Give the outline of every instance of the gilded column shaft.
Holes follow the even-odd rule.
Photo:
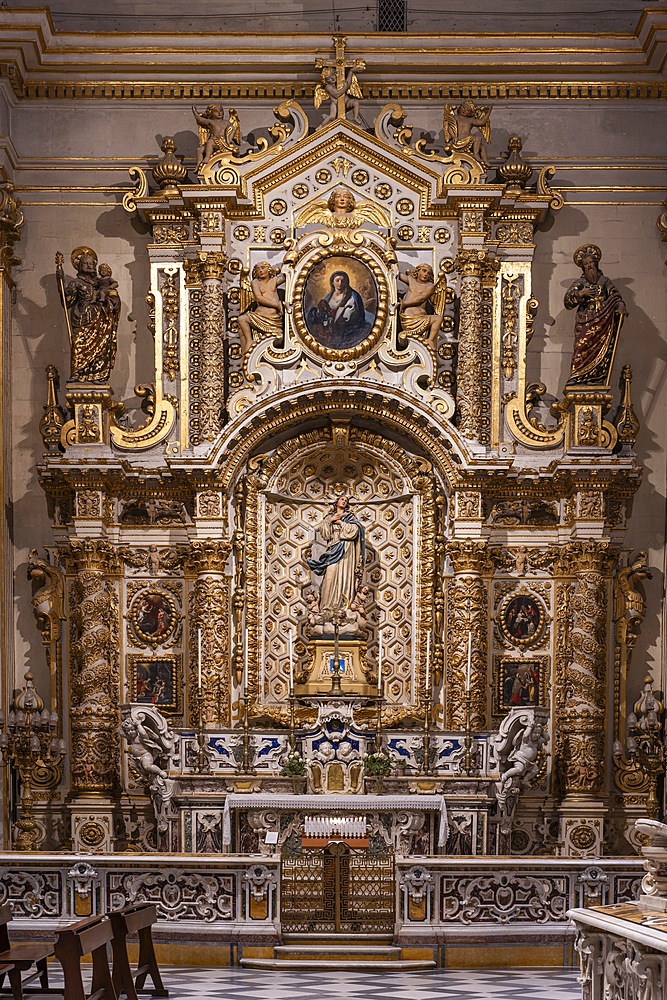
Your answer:
[[[119,755],[118,727],[120,721],[118,711],[118,685],[112,657],[113,621],[118,612],[115,595],[106,577],[112,549],[104,542],[72,542],[64,557],[72,561],[75,573],[70,589],[71,628],[70,675],[71,705],[70,709],[72,790],[76,793],[91,792],[111,792],[116,784]]]
[[[447,705],[446,722],[447,728],[462,730],[465,726],[465,697],[468,669],[468,654],[470,649],[471,722],[473,729],[486,727],[488,654],[488,580],[484,578],[492,571],[486,549],[486,543],[465,541],[449,543],[448,550],[456,575],[449,581],[448,594],[447,662]]]
[[[459,338],[456,399],[460,430],[463,436],[473,439],[478,437],[480,428],[482,380],[481,327],[481,317],[480,313],[482,300],[481,265],[469,269],[468,273],[463,273],[461,281]]]
[[[200,351],[200,423],[202,440],[209,441],[215,440],[223,424],[224,419],[225,383],[225,342],[224,295],[222,286],[226,257],[220,253],[202,253],[200,267],[202,278],[202,321]]]
[[[231,546],[226,542],[199,542],[192,545],[188,560],[190,571],[197,574],[192,593],[192,626],[190,639],[191,661],[196,667],[189,671],[190,723],[200,723],[200,704],[205,725],[229,726],[230,720],[231,671],[229,621],[229,582],[224,571]],[[201,700],[198,691],[199,674],[198,655],[200,634],[201,636]]]
[[[604,784],[605,761],[606,631],[608,604],[608,582],[604,574],[609,559],[605,544],[585,542],[571,545],[564,558],[570,559],[575,575],[569,610],[572,622],[569,638],[569,658],[564,677],[566,697],[562,705],[559,722],[559,742],[564,763],[563,772],[564,791],[569,795],[594,794],[602,791]]]

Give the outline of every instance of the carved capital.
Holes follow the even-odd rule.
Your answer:
[[[194,541],[185,557],[184,562],[186,572],[191,574],[202,575],[209,573],[224,574],[226,565],[231,549],[231,544],[230,540],[218,541]]]
[[[494,567],[493,560],[486,541],[465,540],[449,541],[446,546],[446,552],[450,559],[455,574],[492,575]]]
[[[499,267],[499,262],[490,258],[488,249],[466,249],[460,251],[455,259],[454,268],[462,277],[471,277],[481,279],[487,276],[495,274]]]
[[[610,550],[609,541],[587,540],[567,543],[561,550],[555,565],[559,572],[564,575],[572,575],[591,572],[603,574],[611,570],[617,557],[617,553]]]
[[[58,552],[59,559],[69,572],[81,573],[87,572],[105,575],[117,572],[119,568],[118,558],[114,548],[108,541],[92,539],[72,539],[66,547],[61,548]]]
[[[199,253],[199,267],[202,281],[212,280],[221,281],[224,275],[227,262],[227,256],[222,252],[207,252],[203,251]]]

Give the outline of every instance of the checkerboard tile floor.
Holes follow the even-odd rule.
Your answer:
[[[432,1000],[516,1000],[581,1000],[581,987],[577,984],[577,971],[568,969],[437,970],[409,973],[309,972],[287,972],[258,971],[235,968],[167,968],[162,970],[165,985],[170,991],[170,1000]],[[51,978],[53,985],[58,985],[58,976],[54,968]]]

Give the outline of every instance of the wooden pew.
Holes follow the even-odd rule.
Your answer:
[[[35,979],[39,978],[40,982],[39,992],[62,993],[62,990],[49,989],[47,959],[55,953],[53,943],[43,942],[34,944],[28,943],[19,943],[11,944],[7,926],[13,917],[10,903],[5,903],[0,908],[0,965],[0,994],[12,994],[13,1000],[22,1000],[25,987]],[[5,973],[9,976],[11,990],[3,987]],[[24,979],[21,975],[34,965],[37,969]]]
[[[110,972],[107,954],[107,943],[113,939],[113,930],[111,922],[105,915],[82,920],[59,931],[55,945],[55,954],[63,967],[66,1000],[118,1000]],[[90,994],[86,995],[81,972],[81,959],[89,953],[92,957],[93,974]]]
[[[138,1000],[137,992],[149,993],[157,997],[169,997],[169,991],[164,987],[155,954],[151,929],[157,918],[156,905],[140,901],[108,914],[113,927],[112,951],[113,955],[113,982],[118,996],[124,993],[128,1000]],[[127,936],[133,933],[138,933],[139,941],[139,956],[137,970],[132,973],[127,950]],[[155,987],[151,990],[145,989],[145,981],[149,975]]]

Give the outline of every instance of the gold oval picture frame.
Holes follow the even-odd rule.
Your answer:
[[[178,609],[174,600],[171,596],[162,591],[150,589],[141,591],[133,598],[129,611],[129,619],[136,634],[140,641],[154,647],[164,644],[173,635],[179,620]]]
[[[311,351],[328,360],[349,360],[363,356],[377,344],[384,332],[388,309],[387,281],[383,269],[373,255],[361,248],[348,249],[336,247],[335,251],[325,248],[319,250],[305,262],[295,284],[293,299],[295,328],[298,336]]]
[[[542,639],[547,623],[547,612],[542,602],[533,594],[523,589],[511,593],[505,597],[501,604],[497,618],[499,627],[503,636],[508,643],[522,649],[535,645]]]

